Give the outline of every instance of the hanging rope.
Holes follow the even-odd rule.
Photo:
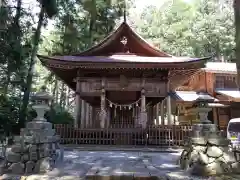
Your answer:
[[[128,104],[121,104],[115,103],[106,98],[106,99],[108,102],[110,107],[113,107],[118,108],[119,106],[120,110],[123,108],[128,108],[129,110],[135,106],[136,107],[138,107],[141,100],[141,98],[140,98],[136,101],[132,103]]]

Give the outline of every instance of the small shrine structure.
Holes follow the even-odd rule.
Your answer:
[[[75,127],[90,128],[131,127],[140,127],[144,128],[154,123],[154,119],[158,119],[158,105],[156,110],[155,105],[161,102],[168,94],[172,90],[179,86],[189,77],[203,67],[206,61],[209,57],[200,58],[176,57],[159,50],[148,43],[142,38],[124,21],[120,26],[102,41],[91,48],[85,51],[69,55],[57,56],[50,57],[39,55],[38,56],[42,64],[64,81],[70,88],[76,92],[76,116]],[[91,106],[92,112],[91,118],[87,118],[81,114],[86,113],[81,110],[81,101],[85,101]],[[172,108],[167,108],[168,112]]]

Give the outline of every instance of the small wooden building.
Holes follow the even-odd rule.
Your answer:
[[[236,76],[237,72],[235,63],[219,62],[206,62],[206,67],[202,69],[191,77],[181,86],[176,89],[176,94],[184,96],[186,98],[176,98],[173,100],[173,104],[176,104],[179,109],[191,109],[192,103],[192,99],[185,96],[190,96],[193,98],[195,93],[200,91],[204,92],[216,98],[216,102],[209,104],[213,109],[209,114],[209,118],[222,129],[225,129],[229,120],[232,118],[240,117],[240,93],[237,87],[236,80]],[[192,117],[189,116],[179,117],[179,124],[190,124],[195,123],[191,121]]]
[[[145,127],[153,123],[153,115],[158,116],[153,107],[167,96],[169,92],[179,86],[187,78],[204,66],[205,62],[208,58],[175,57],[159,50],[149,44],[136,33],[127,23],[123,22],[118,28],[101,42],[86,51],[70,55],[48,57],[39,55],[38,57],[41,61],[43,65],[56,74],[60,78],[70,87],[76,92],[76,96],[77,116],[75,126],[86,127],[84,128],[95,127],[100,127],[102,128],[120,126],[130,126],[134,127],[138,126]],[[80,101],[81,99],[87,102],[92,107],[94,112],[91,119],[86,120],[83,116],[81,118]]]

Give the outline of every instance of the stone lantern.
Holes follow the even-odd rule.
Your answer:
[[[191,175],[202,176],[209,176],[214,175],[229,174],[235,172],[239,172],[240,166],[236,159],[234,157],[228,150],[229,144],[230,144],[229,140],[221,135],[218,130],[216,125],[211,123],[207,118],[208,112],[212,109],[208,107],[208,103],[215,101],[211,96],[205,94],[199,93],[199,98],[195,101],[194,105],[196,108],[200,118],[200,123],[192,125],[192,134],[184,145],[184,149],[181,155],[179,162],[180,167],[188,171]]]
[[[202,124],[211,124],[211,121],[208,120],[208,113],[213,109],[208,106],[208,103],[214,102],[214,98],[210,96],[207,94],[201,92],[199,93],[198,94],[199,97],[196,100],[194,104],[194,106],[195,106],[199,116],[200,122]]]
[[[45,112],[49,110],[50,110],[49,104],[50,106],[50,100],[51,102],[52,98],[46,90],[46,87],[44,86],[42,87],[40,92],[38,92],[32,96],[33,105],[32,108],[36,111],[37,115],[37,117],[33,120],[36,121],[46,121],[46,119],[44,117]]]
[[[208,114],[212,109],[212,108],[208,106],[208,103],[214,102],[214,98],[209,95],[205,93],[200,92],[199,94],[198,92],[198,97],[195,101],[194,105],[199,116],[200,123],[196,124],[194,124],[192,128],[193,136],[197,137],[209,135],[208,136],[216,135],[217,128],[215,124],[212,124],[210,120],[208,120]]]
[[[27,122],[25,128],[21,129],[20,136],[14,136],[14,144],[10,147],[8,147],[6,152],[3,166],[0,169],[0,174],[5,172],[9,172],[13,174],[21,174],[38,173],[42,173],[50,171],[57,163],[63,160],[63,150],[59,144],[59,136],[56,135],[54,129],[52,129],[52,123],[48,122],[44,117],[44,113],[49,109],[49,103],[52,98],[46,91],[46,87],[42,87],[40,92],[37,93],[32,96],[33,104],[33,109],[36,110],[37,116],[33,121]]]

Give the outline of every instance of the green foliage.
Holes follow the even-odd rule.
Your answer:
[[[57,7],[57,3],[56,0],[42,0],[41,2],[44,9],[49,18],[51,18],[55,15],[56,15],[58,11]]]
[[[1,124],[0,125],[0,129],[3,129],[5,133],[5,135],[9,135],[12,133],[16,133],[15,128],[18,121],[19,116],[20,98],[18,97],[9,97],[2,94],[1,96],[0,94],[0,120]]]
[[[54,30],[51,31],[46,37],[40,47],[41,54],[52,55],[60,55],[73,54],[84,50],[90,47],[94,44],[97,43],[109,34],[113,29],[115,25],[115,21],[121,16],[122,6],[123,1],[119,0],[115,2],[98,0],[87,0],[83,1],[69,0],[58,0],[58,6],[59,12],[55,18]],[[54,103],[58,105],[63,109],[67,109],[68,111],[72,112],[74,99],[74,95],[72,91],[62,82],[53,74],[45,71],[40,67],[38,71],[45,83],[53,84],[50,89],[54,97]]]
[[[61,108],[62,107],[57,106],[56,105],[53,109],[45,114],[45,117],[48,121],[53,123],[54,124],[73,124],[74,119],[73,118],[71,114],[66,110]]]
[[[233,13],[231,3],[226,1],[208,0],[198,0],[187,2],[180,0],[167,0],[162,6],[161,8],[149,7],[144,10],[139,18],[135,17],[135,26],[142,36],[163,50],[173,55],[180,56],[198,56],[196,57],[213,55],[217,58],[224,56],[228,61],[234,58],[234,52],[233,50],[235,45],[234,40],[234,32]]]
[[[57,105],[53,107],[52,108],[49,112],[48,110],[45,114],[45,118],[48,119],[46,120],[54,124],[73,124],[74,119],[73,118],[71,114],[69,112],[58,105]],[[33,119],[37,117],[37,113],[31,108],[30,107],[28,114],[28,121],[32,121]]]
[[[38,48],[36,47],[40,44],[39,54],[54,55],[71,54],[82,51],[97,43],[105,37],[114,29],[116,22],[122,15],[125,0],[45,0],[41,1],[45,15],[40,17],[41,27],[36,31],[36,13],[21,6],[25,1],[18,0],[10,3],[0,9],[0,116],[1,123],[0,127],[6,130],[19,132],[16,127],[19,122],[20,107],[24,104],[28,122],[37,115],[32,110],[27,108],[29,101],[28,99],[30,91],[37,91],[44,84],[48,85],[48,89],[54,98],[52,104],[51,111],[46,114],[47,118],[54,123],[72,123],[73,119],[71,115],[73,107],[74,95],[70,89],[54,75],[41,66],[35,58]],[[142,13],[128,19],[134,22],[137,32],[149,41],[163,50],[171,54],[179,56],[204,56],[213,55],[216,57],[223,56],[227,59],[231,60],[234,56],[234,29],[232,4],[227,0],[222,1],[214,0],[193,0],[187,3],[182,0],[166,0],[161,8],[151,7],[146,7]],[[45,16],[46,14],[49,18],[54,17],[54,29],[45,36],[43,35],[39,36],[41,28],[45,26],[48,21]],[[24,101],[20,100],[24,91],[25,97]]]
[[[234,1],[233,7],[234,9],[235,29],[235,40],[236,46],[235,51],[236,59],[237,75],[237,85],[240,90],[240,5],[239,1],[235,0]]]

